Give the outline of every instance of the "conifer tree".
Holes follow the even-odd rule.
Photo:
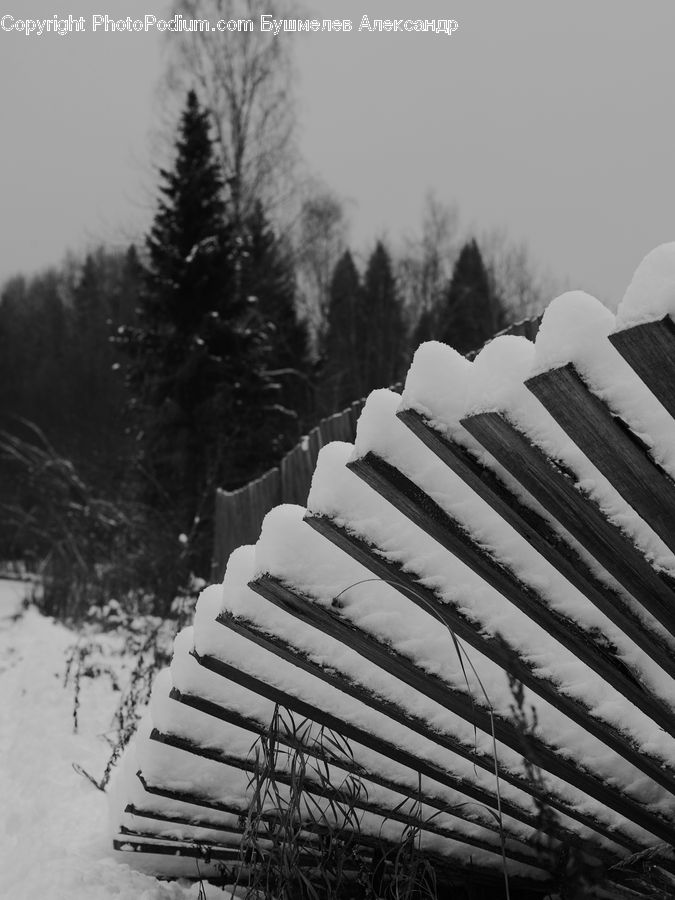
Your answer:
[[[400,298],[397,289],[389,253],[379,240],[369,260],[364,281],[364,311],[368,324],[368,345],[366,350],[364,379],[366,392],[373,389],[393,385],[402,374],[405,349],[405,329]]]
[[[464,244],[455,264],[452,276],[442,301],[437,328],[437,338],[464,354],[478,349],[502,327],[503,313],[499,299],[494,292],[479,247],[473,239]]]
[[[216,487],[237,488],[274,465],[289,443],[301,435],[299,388],[307,358],[307,337],[295,314],[294,282],[288,254],[284,252],[259,205],[242,221],[225,195],[206,114],[191,91],[180,123],[173,169],[161,171],[160,203],[146,243],[147,257],[138,328],[126,330],[125,339],[132,358],[128,379],[138,417],[142,467],[148,488],[144,497],[170,519],[175,536],[183,535],[185,566],[204,574],[208,569],[211,546],[212,510]]]
[[[367,337],[367,325],[364,314],[365,308],[360,278],[351,254],[347,249],[339,259],[334,269],[329,290],[328,323],[324,348],[324,364],[322,378],[322,406],[327,414],[341,410],[362,396],[365,390],[365,381],[363,368]]]
[[[195,93],[190,90],[180,124],[173,169],[161,170],[160,201],[146,244],[144,287],[140,297],[139,326],[125,330],[123,337],[131,359],[127,378],[139,429],[140,460],[146,483],[145,499],[171,519],[174,532],[187,536],[188,565],[204,568],[208,559],[208,529],[204,527],[216,485],[220,482],[233,449],[228,437],[228,423],[236,414],[242,371],[255,374],[253,337],[240,327],[245,302],[238,284],[237,245],[227,224],[222,182],[214,154],[207,115],[201,108]]]

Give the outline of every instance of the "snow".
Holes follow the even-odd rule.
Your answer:
[[[139,732],[133,764],[123,763],[130,774],[138,763],[147,781],[162,790],[180,791],[190,789],[198,796],[205,796],[234,810],[246,811],[249,801],[248,774],[229,765],[199,758],[183,751],[148,740],[150,723],[146,722]],[[480,828],[456,819],[448,811],[442,814],[422,806],[422,816],[434,820],[435,826],[455,829],[461,834],[477,834],[494,844],[494,855],[471,848],[472,859],[499,867],[499,840],[494,832],[485,835]],[[216,733],[220,730],[219,741],[220,749],[243,760],[249,758],[254,737],[241,729],[219,723],[213,726]],[[402,825],[371,813],[363,813],[361,831],[374,835],[381,834],[395,840],[400,834]],[[445,854],[464,856],[467,848],[460,842],[426,832],[422,838],[425,845]],[[402,798],[386,788],[367,782],[369,801],[394,809]],[[165,673],[158,678],[151,708],[154,725],[156,694],[163,694],[168,706],[172,704],[167,695],[172,681]],[[249,656],[254,658],[250,667],[260,674],[265,665],[265,656],[274,665],[275,659],[265,651],[249,646]],[[187,629],[177,641],[174,661],[189,652],[192,629]],[[237,686],[227,682],[220,686],[230,708],[236,701]],[[283,663],[276,667],[289,671],[276,674],[284,686],[293,676],[294,668]],[[174,733],[180,733],[179,720],[183,715],[181,706],[173,701],[173,727],[179,725]],[[328,765],[332,784],[339,784],[345,775]],[[232,655],[228,633],[223,629],[223,641],[227,643],[228,656]],[[520,827],[524,838],[532,837],[531,830]],[[525,873],[529,867],[518,865],[515,870]],[[307,692],[312,687],[304,683],[303,688]],[[360,760],[361,756],[357,749],[355,757]],[[537,877],[541,877],[541,872],[532,872]],[[414,779],[409,786],[416,787]]]
[[[578,369],[586,371],[593,366],[596,356],[611,347],[606,338],[615,328],[614,315],[600,301],[583,291],[571,291],[558,296],[547,307],[536,338],[535,374],[573,362]]]
[[[74,762],[96,777],[100,776],[111,751],[101,735],[108,732],[119,695],[112,691],[108,678],[82,679],[79,734],[73,734],[73,687],[63,688],[66,653],[75,641],[77,635],[29,607],[18,619],[25,583],[0,581],[0,824],[0,895],[18,900],[197,900],[198,884],[165,883],[122,864],[113,853],[106,824],[107,797],[71,767]]]
[[[571,362],[594,394],[606,403],[611,411],[622,418],[649,449],[654,460],[675,479],[675,421],[633,371],[608,340],[608,335],[616,330],[616,319],[597,299],[578,291],[562,295],[554,300],[545,312],[535,346],[535,362],[533,368],[535,374]]]
[[[675,693],[675,683],[543,558],[513,529],[402,425],[395,415],[399,398],[390,391],[378,391],[370,395],[359,422],[354,457],[374,451],[403,472],[439,504],[496,561],[511,571],[549,607],[566,615],[589,630],[596,630],[619,648],[620,655],[664,702],[671,704]],[[653,724],[529,618],[503,599],[462,563],[455,561],[444,565],[447,574],[445,584],[464,584],[461,603],[469,603],[486,631],[501,634],[539,669],[540,675],[551,677],[565,693],[588,702],[599,716],[632,734],[643,745],[673,764],[675,760],[675,743],[663,734],[655,738]],[[504,357],[526,340],[520,338],[494,340],[480,355],[498,352]],[[522,353],[517,351],[511,366],[505,366],[504,389],[510,391],[512,373],[517,372]],[[414,568],[423,577],[439,574],[435,563],[433,568]],[[401,528],[408,536],[412,526],[398,513]],[[401,560],[405,559],[406,539],[400,536]],[[485,597],[484,611],[478,613],[478,597]],[[390,508],[389,519],[398,515]],[[342,517],[350,521],[351,515],[343,512]],[[477,397],[485,396],[479,386]]]
[[[535,345],[523,338],[504,336],[495,338],[478,355],[473,363],[459,368],[452,354],[429,353],[425,344],[417,351],[406,381],[400,408],[431,412],[430,424],[468,449],[484,465],[492,469],[518,498],[549,520],[556,531],[579,552],[571,538],[532,499],[475,440],[460,424],[464,416],[496,410],[555,462],[576,477],[577,488],[595,502],[611,523],[618,527],[655,567],[675,575],[675,555],[571,440],[523,383],[526,379],[558,365],[573,362],[588,385],[647,444],[656,462],[675,478],[675,424],[606,338],[613,325],[613,315],[589,295],[574,291],[553,301],[545,313]],[[433,383],[446,385],[452,381],[458,395],[453,403],[440,403],[433,397]],[[459,374],[465,383],[457,384]],[[606,572],[599,577],[610,580]]]
[[[268,726],[275,708],[272,702],[199,666],[193,657],[189,656],[190,634],[185,632],[176,640],[176,649],[171,669],[174,684],[184,690],[198,690],[201,697],[209,697],[223,708],[244,714],[255,721],[264,729]],[[152,713],[153,723],[161,730],[191,738],[203,746],[227,747],[228,752],[248,750],[253,741],[251,733],[244,733],[216,719],[208,719],[187,706],[169,701],[157,706],[153,695]],[[415,790],[417,786],[417,773],[353,741],[352,750],[355,758],[364,768],[381,775],[386,773],[392,780]],[[443,800],[443,805],[450,809],[466,803],[466,797],[437,783],[430,791]],[[488,825],[494,824],[489,816],[477,804],[469,810],[472,818]],[[513,821],[512,826],[516,833],[528,835],[530,830]],[[221,630],[223,626],[216,626],[211,630],[225,641],[227,632]],[[236,739],[243,734],[245,738],[237,748]]]
[[[636,270],[617,311],[617,321],[620,327],[624,328],[662,318],[666,315],[675,316],[675,242],[659,245],[645,257]]]
[[[474,360],[467,389],[466,412],[470,414],[498,411],[515,402],[522,401],[523,394],[526,390],[523,383],[530,373],[534,351],[534,345],[524,337],[504,335],[489,342]]]
[[[110,752],[104,740],[117,699],[107,678],[83,679],[78,734],[72,733],[72,689],[63,689],[65,657],[75,635],[30,609],[21,612],[22,585],[0,581],[0,749],[6,764],[0,774],[4,833],[0,848],[4,887],[15,898],[195,900],[199,886],[182,881],[163,884],[139,870],[194,876],[195,860],[111,850],[111,834],[143,832],[146,841],[237,847],[239,823],[251,800],[250,768],[258,733],[268,727],[275,710],[275,690],[331,714],[366,733],[493,794],[494,772],[472,762],[471,753],[498,756],[501,797],[527,813],[535,810],[531,796],[504,779],[523,775],[522,755],[384,670],[326,630],[315,628],[259,595],[250,584],[269,575],[321,610],[379,641],[486,712],[511,719],[515,695],[506,673],[477,648],[458,648],[436,611],[401,594],[311,528],[301,507],[284,505],[267,515],[258,542],[232,553],[223,583],[202,591],[192,625],[176,636],[171,666],[159,674],[136,737],[125,752],[110,784],[109,801],[70,766],[74,762],[98,776]],[[348,466],[374,453],[399,470],[433,500],[467,539],[536,603],[582,628],[601,648],[608,645],[637,680],[674,710],[675,682],[401,422],[397,412],[411,409],[497,474],[520,501],[538,511],[605,583],[617,588],[611,579],[461,425],[467,416],[497,412],[576,479],[576,486],[635,544],[655,568],[675,574],[675,555],[554,421],[526,385],[530,378],[571,363],[591,392],[631,428],[663,471],[675,479],[675,423],[609,342],[615,330],[675,313],[675,243],[650,253],[636,271],[616,316],[591,295],[575,290],[557,297],[546,310],[536,342],[505,335],[492,340],[471,363],[445,345],[429,341],[417,350],[401,396],[386,390],[372,392],[359,419],[355,444],[333,443],[321,449],[308,501],[309,513],[333,520],[436,594],[437,600],[487,638],[504,640],[554,690],[586,707],[663,766],[675,770],[675,741],[518,607],[508,587],[496,588],[362,481]],[[422,817],[447,830],[443,837],[424,829],[422,845],[447,856],[501,869],[498,839],[488,813],[465,795],[354,741],[349,743],[354,762],[364,766],[369,801],[391,811],[418,786],[447,808],[423,807]],[[538,733],[564,760],[569,758],[658,816],[675,820],[672,795],[528,688],[521,708],[535,710]],[[595,818],[617,838],[650,847],[655,837],[559,778],[544,772],[545,787],[569,808]],[[362,813],[362,832],[397,839],[403,826],[371,810]],[[262,683],[261,696],[201,664],[196,656],[210,658]],[[561,824],[596,845],[617,853],[617,844],[572,818],[560,816]],[[505,815],[508,848],[531,844],[533,829]],[[332,784],[340,784],[345,771],[335,758],[325,764]],[[202,755],[160,740],[156,731],[205,751]],[[634,604],[635,614],[662,639],[664,630]],[[189,705],[190,695],[213,703],[212,716]],[[509,871],[541,878],[541,871],[511,861]],[[282,643],[289,656],[283,659],[264,644],[271,639]],[[319,740],[320,727],[306,724],[305,741]],[[491,846],[479,851],[468,842],[477,835]]]
[[[486,633],[500,633],[530,661],[541,676],[554,678],[565,692],[597,703],[596,713],[623,727],[629,721],[642,723],[643,717],[555,641],[475,575],[377,495],[344,466],[353,453],[350,444],[322,448],[308,503],[313,513],[328,515],[382,550],[388,558],[404,562],[408,571],[471,619]],[[672,802],[660,789],[551,706],[526,691],[525,707],[536,704],[540,729],[550,742],[583,761],[586,766],[625,786],[638,799],[649,798],[670,808]],[[445,650],[433,617],[406,612],[405,627],[396,629],[396,616],[381,613],[377,626],[383,636],[394,643],[403,636],[414,637],[425,618],[429,639],[419,639],[414,649],[417,665],[440,674],[461,690],[461,679],[448,667],[454,655]],[[504,673],[471,647],[468,652],[494,709],[508,715],[513,698]],[[379,428],[370,423],[358,438],[382,435],[384,425],[382,405],[395,400],[380,395],[376,417]],[[358,587],[360,600],[370,588],[374,594],[371,609],[379,598],[380,610],[388,608],[387,587],[380,585]],[[654,740],[659,731],[649,720],[642,725],[643,740]],[[561,794],[580,804],[584,802],[565,785],[555,783]],[[397,454],[405,451],[404,435],[394,442],[382,437],[381,443],[396,447]],[[476,701],[482,703],[482,690],[475,684],[471,687]],[[351,601],[343,611],[351,616]],[[602,706],[608,699],[619,706]],[[626,720],[618,719],[621,710]],[[671,746],[669,738],[663,746]]]
[[[436,340],[422,343],[415,352],[413,361],[408,371],[405,384],[404,407],[416,409],[431,421],[452,421],[460,418],[466,407],[466,389],[468,377],[472,364],[464,357],[452,348]]]

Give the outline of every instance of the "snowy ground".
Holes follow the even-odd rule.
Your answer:
[[[26,584],[0,580],[0,896],[20,900],[196,900],[199,886],[158,881],[130,869],[112,858],[108,833],[106,796],[72,768],[75,762],[99,779],[111,750],[101,735],[109,731],[118,696],[107,677],[82,679],[78,734],[73,734],[73,688],[63,686],[67,652],[78,636],[32,609],[22,611],[21,601]],[[206,897],[223,898],[221,891],[206,885]]]

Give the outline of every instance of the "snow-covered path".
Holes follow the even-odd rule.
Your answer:
[[[196,899],[198,886],[159,882],[113,860],[107,830],[107,797],[72,768],[75,762],[99,779],[111,750],[101,735],[109,729],[117,698],[107,678],[83,678],[78,733],[73,733],[73,688],[63,686],[67,650],[77,638],[72,632],[30,608],[22,613],[21,601],[26,584],[0,580],[0,896],[18,900],[177,900]],[[207,895],[224,895],[207,886]]]

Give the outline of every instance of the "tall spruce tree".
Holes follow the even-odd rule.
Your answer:
[[[307,357],[307,337],[295,314],[294,282],[289,260],[258,204],[243,222],[226,198],[212,143],[207,113],[201,108],[194,92],[190,92],[180,123],[173,169],[161,171],[160,203],[146,243],[145,284],[140,303],[140,326],[125,333],[131,360],[128,379],[138,416],[142,468],[148,485],[144,496],[170,520],[175,539],[182,534],[184,568],[207,573],[211,548],[212,510],[216,487],[236,488],[271,467],[302,430],[300,393]]]
[[[344,408],[364,395],[366,389],[363,369],[367,338],[367,327],[363,294],[360,277],[350,252],[346,250],[335,266],[329,288],[328,323],[324,346],[324,359],[322,377],[322,407],[327,414]]]
[[[364,282],[364,311],[368,324],[364,379],[366,392],[376,388],[392,386],[401,375],[405,359],[405,327],[403,319],[401,299],[398,293],[389,254],[382,242],[378,241],[369,259]]]
[[[437,338],[464,354],[478,349],[502,327],[503,315],[501,304],[492,287],[478,244],[472,239],[464,244],[456,261],[451,278],[441,304],[436,331]]]
[[[227,225],[223,186],[213,149],[207,113],[201,109],[194,90],[189,92],[180,123],[173,170],[161,170],[160,201],[146,244],[144,287],[140,297],[139,326],[125,330],[126,346],[132,358],[127,377],[138,422],[142,470],[145,476],[145,498],[170,521],[169,531],[187,536],[186,566],[203,570],[208,565],[209,541],[207,524],[215,486],[221,483],[234,451],[227,432],[241,405],[241,381],[255,377],[255,337],[241,327],[246,303],[239,283],[238,245]]]

